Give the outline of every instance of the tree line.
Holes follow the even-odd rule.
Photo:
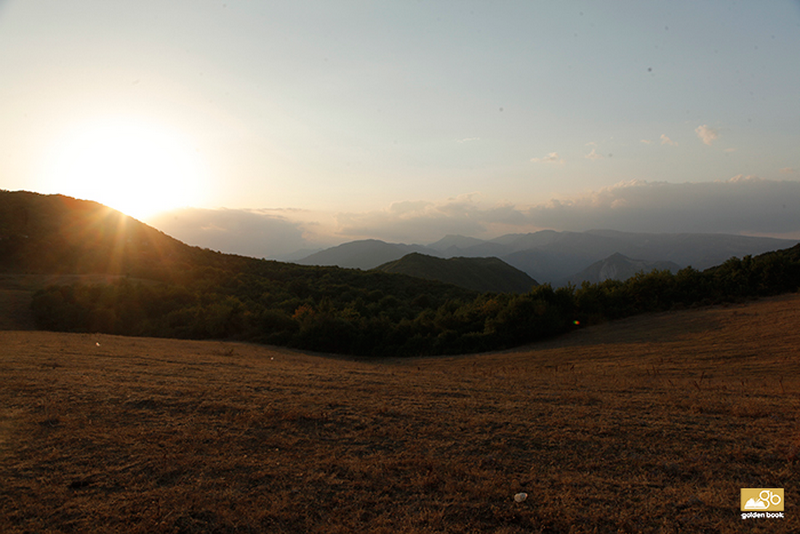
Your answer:
[[[243,340],[325,352],[381,356],[403,356],[465,353],[508,348],[562,334],[576,328],[641,313],[714,304],[797,291],[800,280],[800,245],[754,257],[734,258],[702,272],[688,267],[674,274],[666,270],[641,273],[625,281],[612,281],[553,289],[550,285],[539,286],[524,294],[480,293],[400,275],[327,267],[311,267],[220,255],[219,265],[187,266],[180,276],[167,281],[124,279],[116,284],[52,286],[35,293],[31,307],[39,327],[50,330],[180,338]]]

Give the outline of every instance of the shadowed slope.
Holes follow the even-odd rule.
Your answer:
[[[442,259],[418,253],[411,253],[398,260],[382,264],[374,270],[408,275],[431,280],[436,280],[480,292],[493,292],[526,293],[539,284],[525,273],[509,265],[497,258],[459,258]]]

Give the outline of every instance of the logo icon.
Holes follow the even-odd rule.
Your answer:
[[[741,488],[741,511],[767,511],[771,512],[784,511],[784,488]]]

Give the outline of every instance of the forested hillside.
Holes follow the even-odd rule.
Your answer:
[[[7,271],[78,273],[104,273],[124,275],[113,284],[52,286],[35,293],[31,307],[40,329],[164,337],[240,339],[329,352],[383,356],[473,352],[510,347],[561,334],[582,325],[649,311],[663,310],[796,291],[800,277],[800,247],[730,261],[702,272],[687,267],[675,274],[665,271],[640,274],[624,282],[609,280],[602,283],[555,289],[546,284],[523,294],[479,293],[447,284],[395,274],[326,267],[310,267],[223,254],[188,246],[99,204],[55,196],[0,192],[0,265]]]
[[[397,260],[386,263],[374,269],[379,271],[403,274],[431,280],[436,280],[481,292],[498,292],[525,293],[538,284],[535,280],[523,272],[494,257],[484,258],[468,258],[460,257],[445,259],[435,257],[419,253],[411,253]]]
[[[200,249],[190,247],[130,217],[95,202],[79,200],[60,195],[42,195],[34,193],[0,191],[0,269],[32,273],[84,274],[89,273],[122,274],[146,279],[167,281],[185,275],[187,269],[212,259]]]

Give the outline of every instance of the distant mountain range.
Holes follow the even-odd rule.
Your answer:
[[[604,274],[611,273],[611,265],[616,265],[616,274],[609,277],[618,279],[634,269],[666,268],[672,270],[690,266],[700,270],[719,264],[734,256],[755,255],[796,245],[799,241],[725,234],[657,234],[622,232],[610,230],[592,230],[584,232],[561,232],[546,230],[525,234],[509,234],[490,240],[451,235],[427,246],[389,243],[377,240],[354,241],[321,251],[296,261],[306,265],[332,265],[369,270],[414,252],[442,258],[463,257],[495,257],[524,272],[537,281],[560,286],[570,282],[578,284],[584,280],[595,282],[592,266],[597,262],[608,261]],[[632,260],[629,267],[621,268],[621,258],[612,258],[616,253]]]
[[[470,258],[458,257],[447,259],[439,258],[414,252],[394,261],[389,262],[377,267],[376,270],[387,272],[404,274],[430,280],[436,280],[479,292],[489,292],[526,293],[539,283],[525,273],[494,257],[486,258]]]

